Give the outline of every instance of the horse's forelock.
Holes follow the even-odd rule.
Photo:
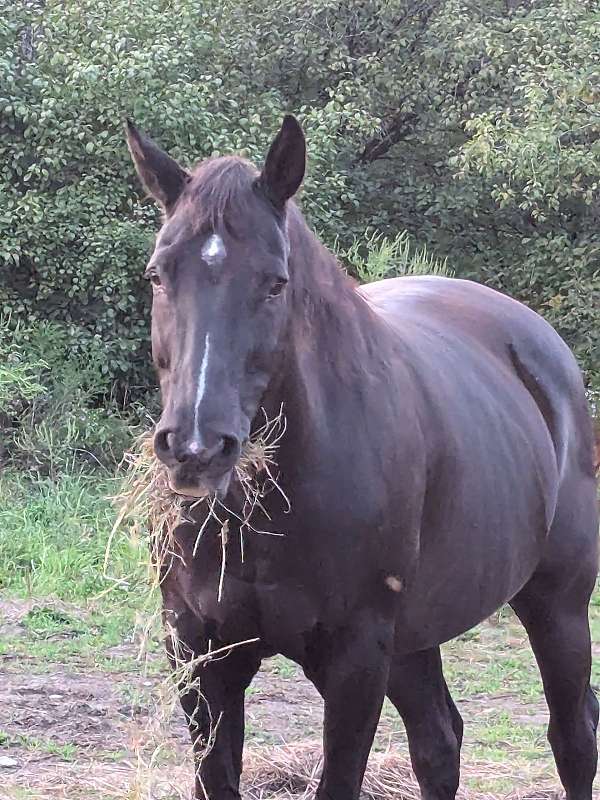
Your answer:
[[[177,212],[187,215],[194,231],[215,229],[219,224],[235,223],[249,206],[253,195],[253,187],[259,174],[255,167],[243,158],[235,156],[229,156],[208,159],[200,163],[193,171],[189,182],[178,204]]]

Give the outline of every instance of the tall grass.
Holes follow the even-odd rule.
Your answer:
[[[350,248],[339,252],[340,258],[359,279],[363,283],[382,280],[386,278],[414,275],[425,275],[429,274],[450,276],[454,273],[448,266],[446,259],[440,259],[430,254],[424,247],[416,248],[407,231],[402,231],[393,238],[386,237],[381,233],[373,230],[366,232],[364,237],[355,241]]]
[[[104,575],[103,566],[108,537],[114,520],[114,509],[109,498],[116,490],[115,481],[99,475],[65,474],[56,479],[41,478],[33,482],[17,472],[6,472],[0,476],[0,590],[22,597],[51,595],[67,601],[83,601],[106,594],[137,604],[145,586],[145,574],[140,565],[141,560],[138,545],[128,537],[121,537],[111,550],[110,575]]]

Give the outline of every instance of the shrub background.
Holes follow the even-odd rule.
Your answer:
[[[547,317],[574,348],[591,388],[600,386],[600,206],[598,188],[600,172],[600,10],[593,0],[492,0],[484,6],[458,0],[364,0],[350,4],[328,0],[221,2],[188,0],[0,0],[0,305],[9,328],[50,320],[53,340],[63,336],[65,362],[95,364],[94,388],[85,402],[98,403],[112,392],[121,401],[142,397],[153,384],[147,355],[148,291],[140,279],[157,223],[157,211],[141,194],[124,142],[121,122],[127,114],[184,163],[234,149],[260,162],[285,110],[299,114],[308,135],[310,167],[302,197],[303,208],[322,237],[341,252],[363,252],[367,229],[391,238],[404,229],[415,252],[423,246],[461,277],[472,277],[517,296]]]

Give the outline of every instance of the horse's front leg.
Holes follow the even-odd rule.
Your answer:
[[[260,659],[254,645],[245,645],[232,649],[227,656],[220,655],[211,662],[202,659],[208,648],[208,642],[200,634],[190,635],[191,625],[179,621],[176,639],[167,636],[167,652],[177,681],[180,699],[192,741],[195,765],[195,797],[205,800],[238,800],[244,738],[244,699],[245,691],[260,666]],[[213,649],[219,648],[221,643],[213,641]]]
[[[379,719],[387,685],[393,638],[393,624],[374,615],[364,615],[355,625],[327,638],[321,661],[315,659],[315,668],[310,675],[324,700],[324,767],[316,798],[320,800],[358,800],[367,761]]]

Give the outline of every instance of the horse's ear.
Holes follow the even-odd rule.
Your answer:
[[[290,115],[286,115],[279,131],[271,145],[265,161],[260,180],[269,198],[277,208],[283,208],[285,202],[295,194],[301,185],[304,176],[306,163],[306,144],[302,129],[296,118]]]
[[[126,120],[126,133],[128,146],[139,177],[147,190],[162,207],[167,214],[172,210],[190,176],[178,163],[135,127],[131,121]]]

